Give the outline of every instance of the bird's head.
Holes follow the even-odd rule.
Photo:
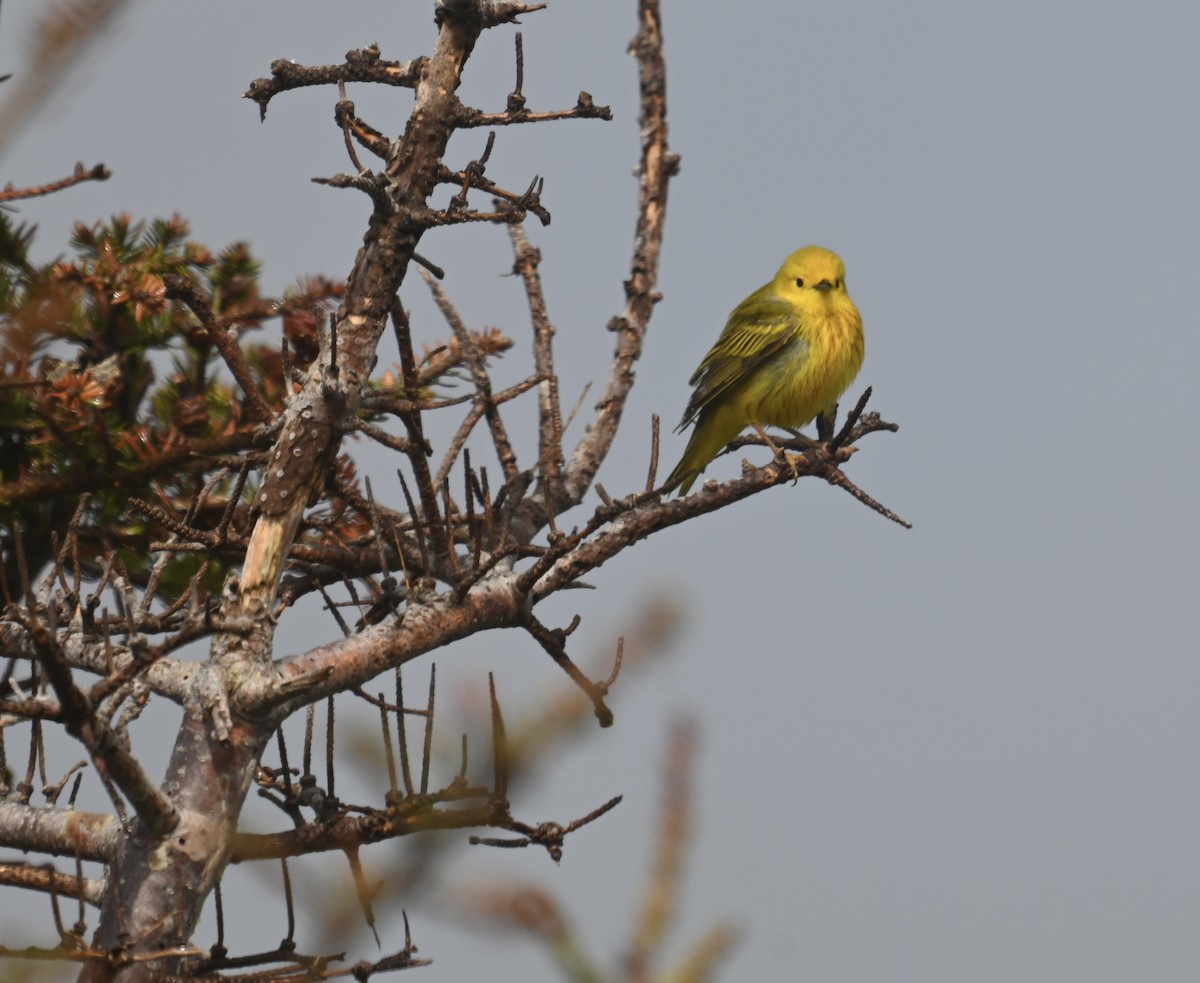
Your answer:
[[[844,264],[838,255],[827,249],[816,246],[806,246],[789,256],[776,275],[774,287],[779,293],[797,303],[808,304],[820,303],[832,310],[848,300]]]

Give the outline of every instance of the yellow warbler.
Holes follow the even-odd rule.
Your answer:
[[[722,449],[748,426],[776,426],[797,430],[834,405],[856,375],[865,356],[861,317],[847,291],[844,266],[837,254],[818,246],[807,246],[789,256],[771,282],[756,290],[733,310],[720,337],[688,382],[695,387],[676,432],[695,422],[695,427],[683,456],[667,483],[681,482],[678,493],[686,494],[697,476]]]

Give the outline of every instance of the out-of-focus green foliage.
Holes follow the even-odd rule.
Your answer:
[[[190,520],[197,529],[216,526],[234,484],[235,456],[252,448],[254,437],[242,392],[229,376],[209,331],[186,305],[168,297],[168,276],[189,278],[211,297],[213,317],[236,339],[267,406],[278,410],[285,399],[284,365],[279,344],[249,344],[240,337],[270,317],[308,316],[314,324],[340,289],[322,279],[310,279],[283,301],[264,301],[259,290],[259,265],[245,244],[234,244],[218,255],[188,238],[188,225],[178,216],[145,224],[121,214],[105,224],[74,227],[69,258],[41,266],[29,259],[34,230],[0,212],[0,541],[10,586],[17,587],[14,548],[18,528],[31,570],[50,556],[53,535],[65,528],[84,493],[90,496],[80,538],[98,551],[114,546],[134,576],[146,566],[147,544],[168,534],[157,522],[128,508],[131,496],[153,502],[169,514],[182,516],[202,488],[208,487],[201,513]],[[195,554],[178,556],[162,585],[184,584],[199,565]],[[219,564],[210,564],[210,580],[220,581]]]
[[[243,242],[216,253],[188,238],[188,225],[179,217],[145,223],[120,214],[104,224],[75,226],[66,258],[40,266],[29,257],[34,231],[0,211],[0,569],[13,597],[22,591],[17,552],[18,539],[31,577],[47,562],[86,495],[78,536],[84,563],[112,553],[136,582],[146,580],[156,543],[164,543],[182,523],[190,530],[224,530],[215,549],[175,553],[158,582],[163,597],[180,597],[193,576],[203,568],[205,588],[216,589],[249,530],[257,471],[271,438],[265,426],[282,407],[298,372],[307,369],[321,352],[333,303],[344,294],[344,286],[319,276],[304,277],[278,300],[260,293],[260,265]],[[426,400],[463,373],[469,356],[456,336],[447,343],[428,346],[419,364],[417,399]],[[363,419],[380,419],[395,412],[405,396],[401,370],[395,365],[369,381]],[[502,354],[512,343],[501,331],[493,328],[471,333],[473,349],[485,360]],[[258,418],[230,366],[239,362],[260,403]],[[353,465],[343,459],[338,472],[343,483],[356,484]],[[369,527],[340,529],[343,543]],[[275,318],[283,329],[253,333]]]

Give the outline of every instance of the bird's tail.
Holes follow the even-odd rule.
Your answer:
[[[668,487],[678,484],[678,493],[681,497],[687,493],[701,472],[737,433],[736,428],[731,435],[716,426],[717,420],[701,418],[692,433],[682,458],[673,470],[667,480]]]
[[[667,486],[671,488],[677,486],[677,492],[680,497],[686,495],[699,474],[699,469],[689,462],[689,457],[687,453],[671,473],[668,479]]]

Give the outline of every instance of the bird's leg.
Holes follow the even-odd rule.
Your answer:
[[[800,475],[791,457],[778,447],[765,430],[759,423],[753,421],[752,426],[758,435],[772,451],[776,458],[781,459],[787,464],[792,473],[794,479],[798,481]],[[796,436],[802,436],[797,433]]]
[[[822,412],[816,417],[817,437],[818,441],[827,443],[833,438],[835,430],[837,405],[835,404],[828,411]]]
[[[790,428],[784,428],[795,440],[808,447],[815,447],[819,442],[798,430]]]
[[[758,422],[752,422],[751,424],[757,434],[771,450],[776,457],[785,457],[784,453],[775,443],[763,427]]]

